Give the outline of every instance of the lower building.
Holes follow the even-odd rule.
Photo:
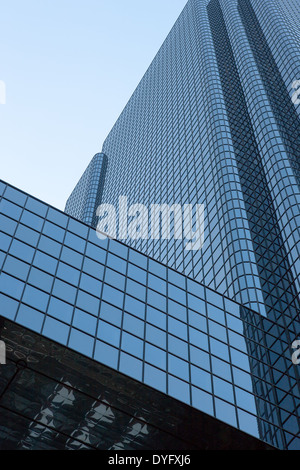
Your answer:
[[[1,181],[0,191],[0,339],[6,345],[6,364],[0,365],[0,447],[4,449],[71,449],[88,448],[126,450],[141,449],[299,449],[299,366],[293,364],[291,346],[295,338],[295,321],[283,326],[233,301],[116,240],[100,240],[95,229]]]

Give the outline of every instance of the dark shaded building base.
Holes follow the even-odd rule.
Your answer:
[[[34,450],[53,449],[145,450],[210,450],[214,449],[223,450],[264,450],[273,449],[269,445],[147,386],[51,341],[7,320],[0,317],[0,339],[6,343],[7,355],[7,365],[0,365],[0,449],[30,449]]]

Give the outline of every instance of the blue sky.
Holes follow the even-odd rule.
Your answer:
[[[10,0],[1,3],[0,28],[0,80],[6,83],[6,105],[0,104],[0,155],[1,169],[0,178],[63,210],[67,198],[94,154],[100,150],[105,138],[188,0]]]

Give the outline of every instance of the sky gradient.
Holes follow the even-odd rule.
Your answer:
[[[10,0],[1,3],[0,28],[0,79],[6,83],[6,105],[0,104],[0,151],[1,171],[0,178],[63,210],[66,200],[94,154],[101,150],[103,142],[158,50],[188,0],[84,0]]]

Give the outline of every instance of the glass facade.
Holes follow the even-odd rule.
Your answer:
[[[299,313],[300,271],[300,202],[299,171],[300,108],[292,103],[293,81],[300,79],[299,16],[297,0],[189,0],[171,31],[104,143],[103,150],[108,158],[102,201],[118,208],[118,196],[127,195],[128,203],[157,204],[205,204],[205,244],[201,251],[189,252],[184,250],[183,242],[172,237],[168,240],[126,239],[127,244],[248,307],[279,322],[285,316],[292,320]]]
[[[293,83],[300,79],[299,0],[189,0],[171,31],[104,143],[102,153],[96,154],[69,198],[64,213],[5,183],[0,184],[0,316],[8,329],[11,324],[40,338],[42,343],[54,342],[87,364],[96,363],[120,377],[162,396],[168,404],[178,400],[191,419],[204,413],[217,425],[218,420],[235,432],[243,432],[280,449],[300,449],[299,367],[292,362],[292,344],[299,334],[300,296],[300,108],[293,100]],[[97,207],[104,202],[118,209],[119,196],[127,196],[128,205],[136,204],[205,205],[205,244],[199,251],[187,251],[183,240],[176,239],[172,223],[170,239],[101,239],[96,235]],[[88,428],[94,428],[93,416],[100,406],[109,422],[113,421],[110,399],[95,396],[81,424],[76,424],[63,446],[77,447],[78,439],[94,446],[82,437]],[[154,446],[157,440],[145,440],[146,429],[133,410],[130,422],[145,435],[138,444],[131,439],[135,431],[128,420],[119,433],[126,449]],[[75,393],[68,378],[52,386],[50,395],[54,408],[64,394],[67,401]],[[40,409],[34,420],[51,420],[51,412]],[[102,434],[103,448],[123,448],[117,439],[108,444]],[[0,412],[6,417],[5,393],[0,398]],[[23,448],[33,446],[29,433],[22,441]],[[10,431],[0,427],[0,431],[6,440]],[[119,213],[119,224],[127,223]],[[175,445],[182,446],[181,435]],[[33,426],[33,435],[40,431]]]
[[[193,450],[268,450],[273,448],[263,442],[185,404],[109,368],[8,320],[0,317],[0,334],[7,346],[7,365],[1,368],[0,381],[0,449],[51,450],[109,450],[113,451],[132,450],[172,450],[189,452]]]
[[[2,182],[0,186],[0,312],[1,316],[132,378],[266,442],[279,448],[299,448],[299,418],[297,409],[299,397],[299,372],[291,360],[291,340],[295,334],[295,320],[287,326],[266,318],[116,240],[99,240],[94,229],[14,188]]]
[[[102,152],[95,155],[80,179],[67,201],[65,208],[65,212],[87,224],[92,225],[96,225],[96,209],[101,203],[107,165],[107,157]]]

